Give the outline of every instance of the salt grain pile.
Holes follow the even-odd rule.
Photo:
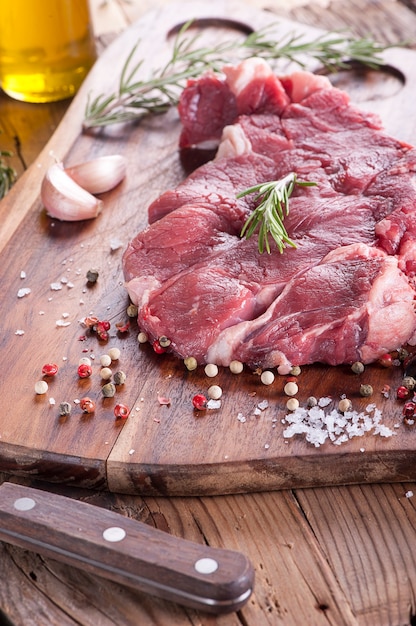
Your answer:
[[[362,436],[373,431],[374,435],[388,437],[397,434],[381,422],[383,413],[373,404],[369,404],[364,412],[350,411],[341,413],[335,409],[325,413],[325,407],[331,403],[331,398],[321,398],[316,406],[309,408],[300,407],[288,415],[282,420],[282,424],[288,424],[283,433],[284,438],[291,438],[296,435],[304,435],[307,441],[317,447],[321,446],[327,439],[335,445],[339,445],[353,438]]]

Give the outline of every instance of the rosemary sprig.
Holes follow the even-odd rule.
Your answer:
[[[373,69],[379,69],[386,63],[381,54],[392,45],[378,43],[367,37],[361,38],[355,38],[341,32],[324,34],[310,40],[301,35],[290,33],[278,43],[267,38],[268,28],[263,30],[248,36],[244,45],[255,50],[256,55],[268,60],[285,59],[303,67],[307,66],[303,59],[309,57],[315,59],[325,68],[330,71],[347,68],[353,62],[358,62]],[[254,42],[250,41],[254,35]]]
[[[0,199],[4,197],[11,187],[17,178],[17,174],[15,170],[10,166],[6,162],[3,157],[9,157],[13,154],[4,150],[0,150]]]
[[[237,199],[253,193],[257,193],[255,200],[258,204],[244,224],[241,233],[241,237],[250,238],[258,227],[258,249],[261,254],[266,250],[270,255],[269,233],[282,253],[287,245],[296,248],[296,244],[290,239],[283,222],[285,216],[289,215],[289,199],[295,186],[315,186],[316,183],[308,181],[299,181],[295,173],[291,172],[280,180],[263,183],[253,186],[239,193]]]
[[[192,20],[182,26],[175,38],[171,57],[164,67],[151,71],[151,78],[138,80],[137,75],[144,61],[133,62],[140,41],[130,52],[122,69],[117,91],[109,94],[101,94],[87,102],[83,125],[84,129],[137,120],[147,114],[159,114],[176,105],[188,79],[199,76],[208,69],[218,73],[224,64],[233,60],[258,56],[270,61],[283,58],[305,67],[305,56],[316,59],[327,68],[334,69],[347,66],[349,61],[357,61],[373,68],[380,67],[383,63],[381,53],[390,46],[376,43],[367,38],[357,39],[339,34],[323,35],[312,40],[308,40],[299,35],[291,34],[279,42],[274,39],[271,31],[273,25],[249,34],[246,38],[225,41],[211,47],[197,46],[199,35],[192,35],[188,32],[192,24]]]

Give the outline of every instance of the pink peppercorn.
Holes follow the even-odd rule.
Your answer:
[[[80,401],[80,407],[83,412],[89,414],[94,413],[95,409],[95,403],[91,398],[87,397],[83,397]]]
[[[110,338],[108,332],[111,326],[110,322],[108,320],[104,320],[102,321],[98,321],[96,325],[94,327],[97,334],[97,335],[101,340],[106,341]]]
[[[45,364],[42,368],[42,374],[45,376],[54,376],[56,375],[58,371],[58,367],[56,364],[48,363],[49,364]]]
[[[396,393],[398,399],[406,399],[409,397],[410,393],[409,389],[406,387],[402,385],[398,387]]]
[[[78,374],[80,378],[87,378],[91,376],[92,374],[92,367],[89,365],[84,363],[79,365],[78,370]]]
[[[116,404],[114,408],[114,414],[116,418],[126,419],[130,413],[130,410],[126,405],[122,404]]]
[[[378,362],[381,366],[386,367],[391,367],[393,364],[392,354],[387,353],[383,355],[378,359]]]
[[[200,410],[205,410],[207,407],[207,398],[202,394],[197,394],[192,398],[192,403],[195,409]]]
[[[414,417],[416,410],[416,403],[412,401],[409,401],[404,404],[402,412],[404,417],[410,418],[409,417]]]
[[[158,354],[162,354],[166,352],[166,350],[160,343],[158,339],[155,339],[152,345],[154,351]]]

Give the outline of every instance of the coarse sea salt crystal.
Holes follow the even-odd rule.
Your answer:
[[[414,493],[413,495],[413,491],[410,490],[405,493],[406,498],[410,498],[413,497]]]
[[[53,291],[57,291],[62,289],[62,283],[55,282],[50,284],[50,289]]]
[[[219,409],[221,406],[221,400],[214,400],[214,398],[210,398],[207,403],[207,409]]]
[[[15,335],[21,336],[25,334],[25,331],[21,329],[19,329],[15,331]]]
[[[257,408],[261,410],[259,411],[263,411],[268,408],[269,404],[268,400],[263,400],[257,404]]]
[[[18,298],[23,298],[23,297],[28,295],[31,293],[31,289],[29,288],[22,288],[18,290],[17,295]]]
[[[388,427],[381,423],[382,413],[374,404],[368,405],[367,409],[372,415],[365,412],[350,411],[341,413],[334,409],[328,412],[323,411],[322,404],[318,400],[318,406],[312,407],[308,409],[300,407],[286,416],[282,423],[288,424],[283,433],[283,437],[290,438],[296,435],[303,435],[307,441],[316,447],[320,446],[328,439],[335,445],[340,445],[355,437],[362,436],[368,432],[384,437],[388,437],[397,434]],[[325,405],[327,399],[322,399]]]
[[[123,246],[123,242],[121,240],[114,238],[110,240],[110,247],[111,251],[115,251],[122,247]]]
[[[209,399],[207,403],[207,408],[210,409],[217,409],[221,407],[221,400]]]
[[[56,321],[56,326],[59,327],[66,327],[70,325],[72,323],[69,321],[65,321],[61,319]]]
[[[321,397],[318,402],[318,406],[323,408],[329,405],[332,401],[332,399],[328,397]]]
[[[241,422],[242,423],[246,422],[246,418],[242,413],[238,413],[237,418],[237,420]]]

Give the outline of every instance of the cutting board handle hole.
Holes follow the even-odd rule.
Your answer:
[[[322,70],[318,73],[327,75],[333,86],[345,91],[352,97],[355,103],[383,100],[393,96],[399,93],[406,83],[406,78],[403,72],[394,66],[386,64],[377,69],[373,69],[357,62],[351,61],[347,68],[332,72],[326,70]]]
[[[234,30],[242,33],[248,35],[254,32],[254,29],[250,26],[242,22],[236,20],[225,18],[196,18],[189,27],[189,29],[197,29],[204,30],[212,28],[216,29],[221,28],[225,30]],[[177,35],[187,22],[180,22],[171,28],[168,32],[167,37],[168,39]],[[218,36],[218,30],[217,32],[217,38]]]

